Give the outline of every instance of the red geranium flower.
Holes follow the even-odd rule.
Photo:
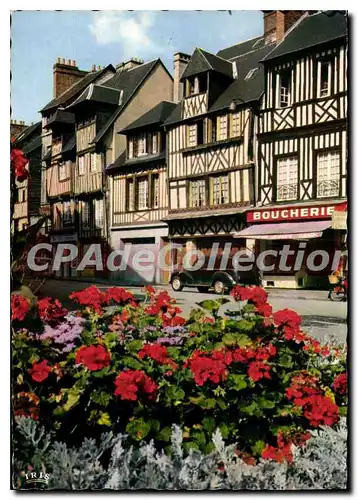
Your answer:
[[[77,350],[75,360],[76,364],[82,364],[86,366],[89,370],[94,371],[100,370],[108,366],[109,366],[111,358],[110,352],[102,345],[93,345],[88,347],[82,346]]]
[[[271,366],[261,361],[254,361],[252,362],[251,362],[248,368],[248,375],[252,380],[256,382],[262,379],[262,378],[271,379],[270,370],[271,370]]]
[[[20,182],[22,182],[28,177],[29,173],[26,167],[28,165],[29,161],[24,155],[23,151],[20,150],[14,147],[11,151],[11,157],[10,157],[12,165],[13,166],[16,179]]]
[[[69,297],[69,298],[78,302],[79,304],[87,306],[93,309],[97,314],[102,314],[102,310],[101,306],[106,302],[106,294],[100,291],[97,287],[93,285],[83,290],[77,292],[73,292]]]
[[[40,318],[45,322],[50,323],[57,323],[66,316],[68,312],[67,309],[63,308],[61,303],[56,299],[54,300],[48,297],[42,299],[38,299],[37,305]]]
[[[152,359],[162,365],[169,365],[172,369],[176,369],[177,365],[168,355],[167,348],[159,344],[147,344],[138,352],[138,356],[142,359],[148,357]]]
[[[339,411],[338,407],[329,397],[321,395],[313,395],[308,398],[303,408],[303,414],[307,419],[313,427],[318,427],[322,425],[331,426],[339,420]]]
[[[149,315],[154,316],[158,315],[160,312],[160,307],[154,304],[149,306],[144,309],[144,312]]]
[[[344,395],[347,394],[347,373],[342,373],[335,377],[335,378],[332,385],[333,388],[336,393]]]
[[[155,288],[150,285],[148,285],[144,287],[144,291],[145,291],[147,295],[151,296],[155,294]]]
[[[48,378],[49,374],[52,370],[52,367],[48,365],[48,360],[45,359],[39,363],[34,362],[32,368],[28,371],[34,381],[42,383],[40,382],[42,382]]]
[[[12,320],[16,320],[23,321],[25,318],[27,314],[30,309],[30,304],[29,300],[25,298],[25,297],[19,294],[12,294],[11,297]]]
[[[107,289],[104,300],[108,303],[112,301],[121,305],[124,305],[128,303],[135,303],[134,296],[132,293],[120,287],[112,287]]]
[[[185,365],[189,366],[190,369],[193,374],[196,384],[201,386],[208,380],[209,380],[216,384],[220,383],[222,381],[226,380],[228,373],[227,366],[232,361],[232,357],[226,358],[224,352],[220,351],[213,351],[211,355],[200,351],[195,351],[191,357],[186,361]]]
[[[129,400],[136,401],[138,398],[138,392],[140,391],[146,394],[149,399],[155,399],[156,396],[157,386],[154,381],[141,370],[125,370],[118,375],[115,380],[115,390],[114,394],[121,397],[122,400]]]

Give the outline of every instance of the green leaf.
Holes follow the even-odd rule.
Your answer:
[[[109,366],[97,371],[93,371],[92,370],[91,375],[96,378],[101,378],[109,375],[109,374],[111,370],[111,366]]]
[[[131,353],[136,353],[141,349],[143,345],[143,341],[139,340],[134,340],[132,341],[126,345],[126,350],[130,352]]]
[[[198,450],[199,448],[198,444],[192,441],[188,441],[183,443],[183,448],[187,451],[191,450],[189,449],[194,449]]]
[[[260,408],[267,409],[271,409],[275,407],[276,403],[273,401],[268,400],[263,397],[259,397],[258,400],[258,405]]]
[[[184,390],[179,387],[172,385],[168,387],[167,387],[165,391],[165,393],[166,397],[170,400],[181,401],[185,398],[185,394]]]
[[[76,405],[80,398],[80,394],[78,391],[74,391],[70,390],[70,391],[68,394],[67,400],[65,404],[63,406],[63,410],[67,412],[68,411],[74,406]]]
[[[142,440],[143,439],[147,436],[150,431],[151,427],[150,423],[145,421],[141,418],[137,418],[139,419],[134,419],[128,422],[127,426],[126,427],[126,432],[131,435],[132,438],[138,441]]]
[[[217,297],[216,302],[217,302],[221,305],[223,305],[229,303],[230,301],[229,299],[222,297],[218,298]]]
[[[221,305],[217,300],[208,299],[198,303],[197,304],[206,310],[210,311],[211,312],[217,311],[220,309]]]
[[[149,419],[149,423],[153,432],[158,433],[160,429],[160,423],[159,421],[155,419],[151,419],[150,421]]]
[[[239,375],[240,374],[231,374],[229,377],[230,388],[235,389],[233,390],[239,391],[246,388],[247,386],[247,376],[243,374]]]
[[[346,407],[339,407],[339,415],[343,417],[346,417],[347,416],[347,412],[348,408]]]
[[[109,332],[103,337],[103,341],[107,348],[111,349],[112,348],[118,343],[119,339],[119,337],[117,333],[113,332]]]
[[[293,366],[292,358],[293,357],[287,354],[283,354],[279,356],[278,361],[279,366],[290,368]]]
[[[261,456],[262,452],[265,447],[265,442],[261,440],[258,440],[254,445],[253,447],[252,445],[252,450],[253,454]]]
[[[216,401],[217,405],[223,410],[225,410],[227,407],[227,405],[223,399],[219,398],[217,398]]]
[[[240,347],[244,347],[250,344],[251,342],[250,338],[247,335],[238,333],[228,333],[224,335],[222,339],[223,343],[227,346],[233,346],[235,345]]]
[[[205,433],[201,431],[197,431],[197,430],[192,432],[192,436],[193,440],[197,443],[199,447],[202,447],[206,444],[206,440]]]
[[[258,406],[256,402],[254,401],[253,401],[248,405],[244,405],[240,406],[241,411],[248,414],[248,415],[253,416],[258,409]]]
[[[229,429],[227,425],[225,424],[221,424],[219,427],[219,429],[223,438],[226,439],[228,438],[229,434]]]
[[[255,322],[251,320],[245,319],[241,319],[241,320],[237,322],[237,329],[241,331],[251,331],[255,325]]]
[[[97,422],[100,425],[111,426],[111,421],[110,417],[108,413],[105,413],[101,412],[100,415],[101,415]]]
[[[211,434],[214,432],[215,428],[215,419],[212,417],[205,417],[202,421],[202,425],[205,430],[210,434]]]
[[[212,398],[206,398],[204,397],[206,396],[202,395],[198,397],[189,397],[189,399],[192,403],[197,405],[204,409],[211,409],[215,407],[216,405],[216,400]]]
[[[171,427],[165,427],[159,431],[156,435],[156,439],[161,440],[159,441],[169,442],[171,438],[172,431]]]
[[[121,362],[126,368],[130,368],[135,370],[139,370],[143,368],[143,364],[137,359],[127,356],[123,358],[122,358]]]
[[[99,391],[101,392],[92,392],[91,395],[91,400],[99,405],[104,407],[108,406],[109,403],[112,397],[112,395],[103,391]]]

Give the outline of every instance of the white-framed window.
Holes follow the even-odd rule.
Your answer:
[[[154,154],[158,153],[158,135],[157,133],[153,133],[152,138],[152,153]]]
[[[235,113],[231,115],[231,137],[237,137],[241,135],[241,114],[239,113]]]
[[[318,76],[317,80],[318,96],[320,98],[329,96],[331,92],[332,67],[332,62],[329,60],[323,60],[318,62]]]
[[[218,121],[217,140],[224,140],[228,138],[228,115],[223,115],[219,117],[218,116]]]
[[[147,209],[149,206],[149,204],[148,177],[141,177],[137,179],[138,187],[138,203],[137,205],[139,210]]]
[[[95,226],[98,228],[102,228],[104,224],[104,200],[102,199],[95,199],[94,202],[95,222]]]
[[[67,171],[66,164],[67,163],[63,162],[58,165],[59,182],[67,179]]]
[[[98,161],[97,154],[96,153],[91,153],[90,156],[90,172],[93,173],[98,172],[99,168],[98,170],[99,163]]]
[[[205,205],[206,204],[205,199],[206,198],[205,193],[205,180],[203,179],[198,179],[190,181],[189,188],[189,203],[190,207],[200,207]]]
[[[338,152],[322,152],[317,154],[317,198],[322,198],[339,196],[340,178],[340,156]]]
[[[67,201],[63,203],[63,224],[66,225],[71,224],[72,222],[72,216],[71,205],[70,201]]]
[[[128,211],[134,211],[135,209],[135,185],[134,178],[128,178],[127,181],[127,207]]]
[[[229,187],[228,174],[225,175],[212,177],[210,180],[210,201],[212,205],[217,205],[229,203]]]
[[[281,108],[291,106],[291,77],[292,73],[290,69],[279,73],[279,77],[278,79],[279,83],[278,88],[278,103]]]
[[[143,133],[139,135],[138,140],[138,156],[145,155],[146,153],[146,135],[147,134]]]
[[[153,175],[152,176],[152,208],[159,208],[160,204],[160,191],[159,174],[155,174]]]
[[[134,154],[132,153],[134,153],[133,142],[134,142],[132,137],[131,139],[128,139],[128,157],[129,159],[133,158]]]
[[[197,145],[197,124],[190,124],[187,129],[187,133],[188,147],[192,147]]]
[[[298,160],[296,156],[292,156],[283,158],[277,160],[277,190],[276,201],[296,200],[298,195]]]
[[[83,155],[78,157],[78,174],[79,176],[84,175],[85,171],[85,156]]]
[[[82,201],[82,208],[81,215],[82,225],[84,228],[88,228],[90,225],[90,206],[88,201]]]

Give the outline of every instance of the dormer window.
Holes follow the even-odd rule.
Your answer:
[[[190,97],[201,93],[205,93],[207,89],[207,74],[203,74],[201,75],[194,76],[186,79],[186,88],[185,95],[186,97]]]
[[[143,156],[149,154],[159,154],[159,132],[149,132],[147,133],[142,133],[135,137],[128,139],[128,143],[127,150],[128,158],[135,158],[139,156]]]

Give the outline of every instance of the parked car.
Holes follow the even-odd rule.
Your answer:
[[[209,289],[213,289],[216,294],[221,294],[225,291],[229,291],[236,285],[260,285],[261,283],[260,273],[255,266],[251,271],[237,271],[233,269],[219,270],[210,270],[202,269],[194,271],[184,269],[171,274],[170,283],[174,291],[180,291],[185,287],[196,287],[198,291],[204,293],[209,291]]]

